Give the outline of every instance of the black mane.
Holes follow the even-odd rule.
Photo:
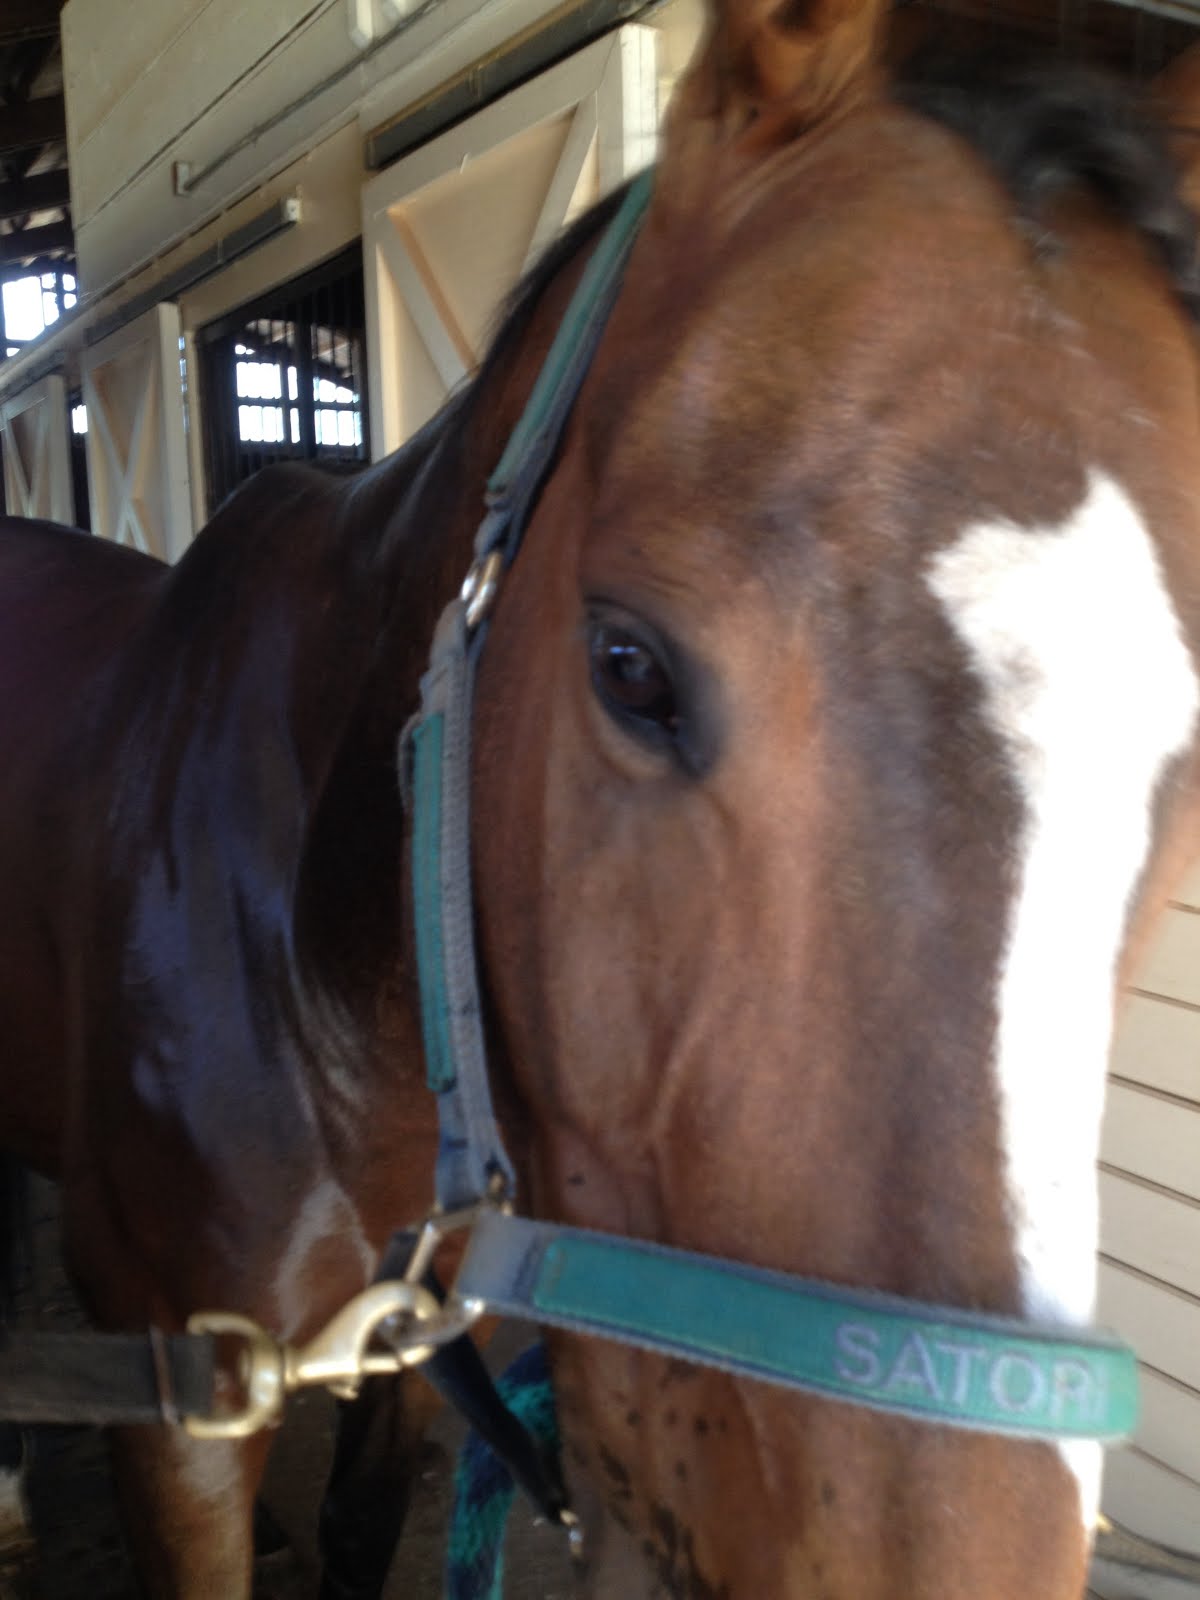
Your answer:
[[[1090,189],[1120,220],[1137,230],[1166,268],[1189,314],[1200,320],[1200,268],[1197,261],[1197,220],[1182,197],[1179,172],[1168,148],[1164,131],[1146,112],[1138,96],[1118,80],[1093,68],[1060,63],[1033,64],[924,64],[907,73],[894,92],[898,101],[952,129],[975,147],[1007,185],[1022,219],[1038,223],[1048,199],[1077,184]]]

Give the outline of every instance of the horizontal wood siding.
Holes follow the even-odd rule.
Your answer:
[[[1200,862],[1182,886],[1136,976],[1117,1027],[1102,1144],[1100,1317],[1134,1343],[1143,1366],[1143,1414],[1134,1447],[1110,1452],[1105,1473],[1104,1508],[1109,1517],[1143,1537],[1200,1555]],[[1200,1590],[1177,1580],[1151,1577],[1097,1562],[1090,1589],[1101,1600],[1197,1600]]]
[[[1098,1562],[1094,1566],[1088,1591],[1088,1600],[1196,1600],[1197,1591],[1195,1585],[1187,1582],[1119,1568],[1104,1562]]]

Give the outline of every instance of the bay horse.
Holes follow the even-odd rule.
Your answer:
[[[1171,879],[1199,845],[1200,431],[1193,167],[1112,89],[1070,74],[986,85],[889,79],[878,0],[723,0],[669,116],[653,196],[612,314],[490,624],[474,714],[472,871],[493,1069],[525,1212],[908,1297],[1075,1326],[1093,1315],[1098,1133],[1114,990]],[[274,468],[233,496],[174,569],[65,530],[7,521],[0,532],[0,1026],[5,1044],[0,1143],[61,1180],[69,1267],[97,1324],[177,1327],[200,1306],[245,1311],[283,1338],[305,1338],[369,1279],[391,1227],[425,1209],[436,1136],[422,1076],[397,738],[414,709],[434,622],[466,571],[483,489],[612,205],[588,216],[533,274],[475,384],[408,448],[351,481]],[[1079,1600],[1097,1507],[1100,1450],[987,1438],[794,1395],[622,1346],[556,1334],[550,1346],[568,1473],[589,1544],[584,1584],[595,1595],[828,1600]],[[113,1438],[130,1533],[149,1593],[195,1600],[248,1594],[251,1504],[269,1442],[203,1443],[151,1428]],[[395,1382],[371,1389],[339,1453],[328,1520],[326,1597],[378,1593],[421,1407]]]

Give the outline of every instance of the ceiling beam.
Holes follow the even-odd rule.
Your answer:
[[[59,35],[59,0],[4,0],[0,5],[0,46],[17,43],[27,39],[54,38]]]
[[[56,223],[46,226],[0,235],[0,263],[19,262],[54,250],[72,250],[74,246],[73,230],[70,223]]]
[[[0,183],[0,220],[29,215],[43,210],[68,206],[70,201],[68,169],[63,169],[34,175],[8,183]]]
[[[73,261],[61,258],[47,258],[34,259],[24,264],[0,264],[0,284],[31,276],[39,276],[51,272],[68,272],[74,275],[75,265]]]
[[[0,105],[0,156],[39,147],[52,142],[65,140],[66,132],[65,102],[62,96],[51,96],[16,104]]]

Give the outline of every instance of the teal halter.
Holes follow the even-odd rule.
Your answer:
[[[472,1224],[467,1252],[449,1302],[466,1316],[486,1310],[610,1339],[730,1373],[923,1421],[1030,1440],[1121,1439],[1133,1431],[1137,1414],[1137,1369],[1132,1350],[1104,1333],[1053,1327],[858,1291],[643,1242],[516,1218],[509,1209],[515,1179],[494,1116],[488,1079],[473,933],[469,835],[469,762],[473,681],[497,588],[513,558],[616,297],[652,188],[651,172],[636,178],[587,267],[520,420],[491,479],[471,573],[438,625],[419,714],[407,735],[413,814],[412,856],[417,952],[428,1081],[438,1100],[440,1136],[436,1183],[439,1208]]]

